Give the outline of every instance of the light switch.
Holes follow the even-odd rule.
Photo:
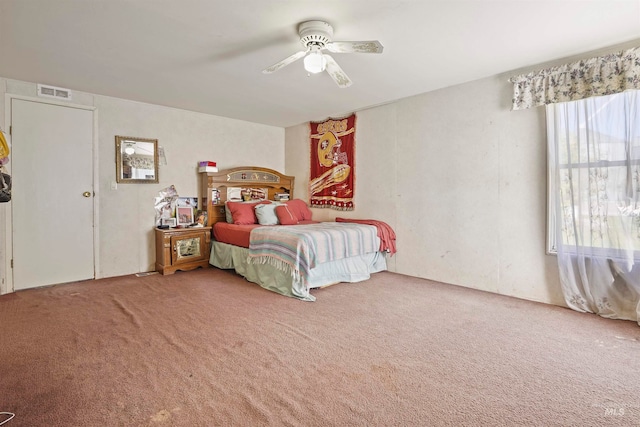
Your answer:
[[[116,181],[112,181],[111,184],[111,190],[117,190],[117,183]]]

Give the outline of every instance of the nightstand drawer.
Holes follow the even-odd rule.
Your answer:
[[[207,268],[209,265],[209,260],[211,240],[211,227],[192,227],[194,228],[170,229],[155,229],[156,245],[156,271],[165,274],[172,274],[177,270],[189,270],[201,267]]]

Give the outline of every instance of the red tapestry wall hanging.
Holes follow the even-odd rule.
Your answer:
[[[328,208],[339,210],[353,210],[355,175],[355,130],[356,114],[342,119],[329,119],[323,122],[310,122],[311,159],[309,195],[311,207]]]

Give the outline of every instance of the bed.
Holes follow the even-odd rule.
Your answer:
[[[304,201],[293,198],[294,178],[270,169],[251,167],[241,167],[215,173],[203,173],[201,197],[208,207],[208,225],[212,226],[213,235],[210,264],[221,269],[231,269],[248,280],[274,292],[305,301],[316,301],[310,290],[342,282],[354,283],[369,279],[371,274],[386,270],[386,253],[382,248],[379,232],[375,225],[343,222],[319,222],[313,220],[311,211]]]

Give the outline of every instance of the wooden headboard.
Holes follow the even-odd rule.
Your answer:
[[[205,205],[207,212],[207,225],[211,226],[219,221],[225,221],[225,203],[227,199],[227,189],[231,187],[236,188],[253,188],[266,189],[268,200],[274,200],[277,193],[288,193],[292,200],[293,194],[295,177],[285,175],[271,169],[253,166],[245,166],[214,172],[200,172],[201,177],[199,206],[204,210]],[[214,200],[212,196],[215,189],[220,199]]]

